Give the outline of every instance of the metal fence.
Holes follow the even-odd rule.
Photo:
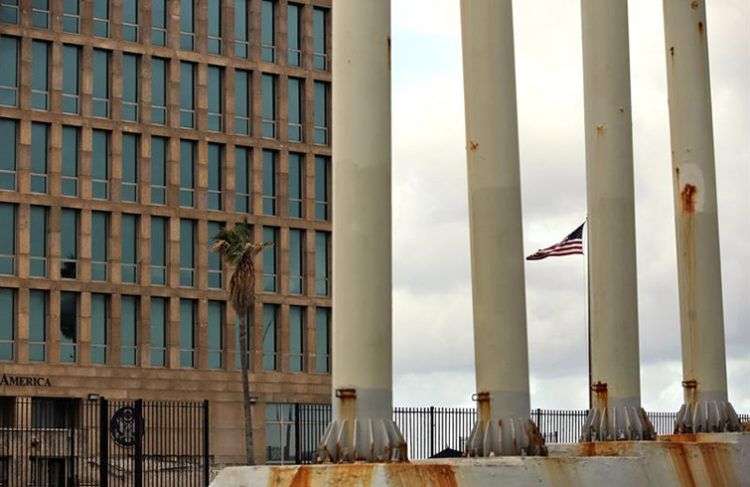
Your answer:
[[[409,459],[421,459],[428,458],[447,448],[462,452],[476,420],[476,409],[470,408],[414,407],[416,408],[398,407],[394,408],[393,417],[408,444]],[[302,453],[297,456],[297,463],[314,463],[317,445],[331,417],[331,405],[299,404],[297,411],[298,420],[295,424],[296,436],[296,451]],[[557,410],[535,409],[530,412],[530,417],[537,425],[548,444],[577,442],[588,412],[587,410]],[[673,412],[653,412],[647,413],[658,435],[672,434],[677,414]],[[740,414],[741,421],[750,422],[750,414]],[[306,418],[315,418],[314,422]]]
[[[58,487],[87,486],[110,487],[175,486],[195,487],[208,485],[209,462],[208,449],[208,402],[180,402],[129,400],[109,401],[105,399],[87,400],[65,398],[5,397],[0,399],[0,486],[39,486]]]

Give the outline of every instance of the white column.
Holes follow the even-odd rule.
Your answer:
[[[390,0],[346,0],[337,3],[333,13],[332,133],[333,149],[333,314],[332,353],[333,419],[322,440],[320,455],[324,462],[406,460],[406,445],[392,418],[392,336],[391,219],[391,135]]]
[[[461,0],[467,156],[474,325],[478,419],[467,445],[467,453],[472,456],[546,454],[543,440],[536,427],[529,419],[529,387],[522,222],[512,14],[511,0]]]
[[[679,413],[676,428],[676,432],[739,431],[739,420],[727,397],[726,367],[715,171],[705,5],[705,1],[664,0],[664,13],[675,211],[682,343],[684,403]]]
[[[584,86],[587,194],[591,338],[592,408],[582,431],[582,441],[596,441],[630,439],[654,439],[653,428],[641,406],[640,391],[634,192],[627,2],[620,0],[581,0]]]

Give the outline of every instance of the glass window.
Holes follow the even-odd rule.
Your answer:
[[[250,102],[251,94],[249,90],[250,86],[250,72],[242,70],[235,70],[235,133],[243,135],[249,135],[251,124],[250,115],[251,107]]]
[[[213,369],[218,369],[222,368],[223,362],[223,341],[224,303],[219,301],[208,301],[208,368]]]
[[[47,193],[48,167],[49,137],[49,125],[42,123],[33,122],[31,128],[31,136],[32,140],[31,149],[31,160],[30,183],[31,191],[35,193]]]
[[[138,355],[137,338],[139,307],[139,297],[130,295],[123,295],[121,299],[121,365],[126,366],[136,366]]]
[[[328,112],[327,114],[328,85],[322,82],[317,81],[314,83],[315,87],[314,118],[314,143],[324,145],[328,143]]]
[[[263,213],[267,215],[276,215],[276,152],[265,150],[263,150],[263,194],[262,198],[263,202]]]
[[[276,138],[276,76],[268,74],[263,74],[261,78],[262,112],[262,137],[267,138]]]
[[[60,347],[60,362],[65,363],[73,363],[77,361],[78,315],[78,305],[79,297],[78,293],[72,292],[60,292],[60,335],[59,339]]]
[[[78,233],[79,219],[78,210],[63,208],[61,212],[60,231],[61,248],[60,275],[62,278],[75,279],[77,275],[78,237]]]
[[[315,69],[322,70],[327,70],[327,56],[326,33],[326,10],[319,8],[314,8],[313,13],[313,65]]]
[[[121,223],[121,279],[123,283],[138,283],[137,265],[138,253],[138,215],[128,214],[122,214]]]
[[[150,162],[151,176],[150,180],[151,188],[151,203],[162,205],[166,203],[167,180],[167,139],[160,137],[151,137],[151,151]]]
[[[319,220],[327,220],[329,217],[329,190],[330,186],[329,179],[329,169],[328,158],[321,156],[315,156],[315,218]]]
[[[91,236],[91,251],[92,255],[91,270],[91,278],[95,281],[106,281],[108,273],[108,255],[109,233],[109,214],[105,212],[92,211]]]
[[[152,100],[151,119],[152,123],[164,125],[167,120],[167,87],[167,60],[160,58],[152,57]]]
[[[92,197],[96,199],[109,199],[109,180],[110,172],[109,167],[110,149],[109,151],[110,133],[102,130],[92,130],[92,148],[91,171]]]
[[[18,4],[19,0],[0,0],[0,22],[6,23],[10,23],[14,24],[18,23],[19,15],[19,6]]]
[[[80,81],[79,75],[80,53],[80,48],[72,45],[63,45],[63,81],[62,104],[62,110],[64,113],[79,114],[79,109]]]
[[[235,211],[239,212],[248,213],[252,213],[252,161],[251,150],[245,147],[235,146],[235,190],[236,194],[235,201]]]
[[[156,367],[164,367],[166,364],[166,351],[167,338],[166,334],[168,319],[167,320],[168,302],[166,298],[158,297],[152,297],[150,304],[150,365]]]
[[[222,17],[221,0],[207,0],[208,18],[208,33],[207,31],[208,42],[207,49],[209,54],[220,54],[222,49],[222,35],[221,31]]]
[[[180,299],[180,367],[189,368],[193,368],[195,365],[194,357],[195,353],[195,312],[196,304],[194,300],[186,299]]]
[[[47,277],[47,226],[48,222],[47,217],[48,208],[41,206],[31,206],[30,211],[30,220],[29,227],[30,235],[29,273],[31,277]]]
[[[296,153],[289,153],[288,188],[289,199],[288,208],[289,216],[295,218],[302,218],[303,214],[303,207],[304,169],[304,155]]]
[[[235,56],[242,58],[247,58],[249,53],[249,44],[248,40],[249,36],[248,29],[248,0],[234,0],[234,24]]]
[[[63,0],[63,31],[71,33],[79,33],[80,17],[80,0]]]
[[[109,78],[109,61],[110,55],[109,51],[98,49],[93,49],[93,76],[96,81],[93,85],[92,102],[92,115],[96,117],[109,117],[109,112],[110,81]]]
[[[0,233],[0,274],[5,275],[15,275],[16,231],[16,208],[14,204],[8,203],[0,203],[0,220],[6,230]]]
[[[180,219],[180,286],[187,287],[194,287],[195,261],[194,250],[195,238],[194,234],[195,224],[194,220]]]
[[[328,254],[329,252],[329,234],[324,232],[315,232],[316,243],[315,256],[315,290],[317,295],[326,296],[330,294],[329,278],[330,280],[329,271],[330,267]]]
[[[107,358],[108,331],[109,317],[109,296],[105,294],[91,294],[91,364],[106,364]]]
[[[49,43],[35,40],[32,43],[32,72],[31,95],[31,107],[35,109],[44,110],[49,110],[49,70],[48,66],[49,54]]]
[[[12,37],[0,36],[0,58],[4,63],[4,69],[0,70],[0,105],[9,106],[14,107],[18,105],[18,83],[19,79],[18,74],[19,58],[18,60],[19,43],[18,39]]]
[[[181,71],[180,88],[180,126],[186,128],[195,128],[195,123],[194,87],[195,75],[195,63],[182,61],[180,64]]]
[[[77,426],[77,420],[79,416],[80,399],[31,397],[31,427],[35,429],[47,428],[52,429],[69,429]],[[29,471],[32,473],[30,481],[30,485],[41,485],[47,482],[37,480],[35,476],[37,472],[41,472],[40,477],[44,478],[45,472],[63,472],[64,463],[54,460],[62,460],[62,458],[49,456],[31,458]]]
[[[267,371],[273,371],[278,369],[277,352],[277,325],[278,305],[272,304],[264,304],[263,307],[263,359],[263,369]]]
[[[287,9],[287,32],[288,52],[287,61],[288,65],[297,67],[301,66],[302,51],[301,44],[300,19],[301,7],[298,5],[289,3]]]
[[[15,120],[0,118],[0,189],[5,190],[16,190],[17,151],[17,142],[18,122]]]
[[[213,131],[223,131],[223,69],[216,66],[208,66],[208,85],[207,89],[208,93],[207,108],[207,129]]]
[[[126,121],[132,121],[134,122],[138,120],[138,108],[139,94],[138,90],[139,84],[139,67],[140,63],[139,56],[134,54],[124,53],[122,58],[123,68],[122,76],[123,82],[122,111],[122,119]]]
[[[180,206],[186,207],[190,207],[194,206],[194,175],[195,142],[187,140],[180,140]]]
[[[318,307],[316,311],[315,342],[316,352],[315,367],[315,371],[319,373],[330,373],[330,338],[331,334],[330,321],[330,309]]]
[[[39,290],[30,290],[29,303],[29,361],[34,362],[44,362],[46,359],[47,321],[47,292]]]
[[[266,453],[267,463],[272,464],[293,464],[296,460],[296,445],[297,443],[295,439],[296,427],[295,404],[269,403],[266,406]]]
[[[62,131],[62,156],[61,179],[61,193],[66,196],[78,196],[78,178],[79,156],[79,142],[80,128],[69,126],[63,126]]]
[[[289,311],[289,372],[302,372],[304,369],[304,352],[305,354],[304,339],[305,333],[304,320],[305,308],[298,306],[290,306]]]
[[[221,289],[222,287],[222,261],[220,253],[211,251],[208,251],[208,288]],[[208,233],[209,247],[214,243],[215,238],[223,228],[223,223],[208,221]]]
[[[122,15],[123,19],[122,28],[122,34],[123,40],[131,42],[137,42],[139,37],[139,23],[138,12],[139,8],[138,4],[138,0],[123,0],[122,9]]]
[[[301,142],[303,130],[302,109],[303,104],[302,97],[302,80],[290,77],[288,80],[288,141]]]
[[[100,37],[109,37],[109,0],[93,0],[93,35]]]
[[[167,15],[166,4],[167,0],[151,0],[152,8],[152,19],[151,40],[152,44],[165,47],[167,38]]]
[[[275,62],[275,1],[271,0],[262,0],[261,9],[261,61],[272,63]]]
[[[222,174],[223,146],[219,144],[208,143],[208,173],[207,206],[209,210],[222,210]]]
[[[168,218],[151,216],[151,233],[150,237],[151,255],[151,285],[165,285],[167,273],[167,246],[168,224]]]
[[[32,0],[32,26],[39,28],[49,28],[49,17],[50,15],[49,0]]]
[[[249,314],[243,317],[238,316],[236,321],[235,330],[235,342],[236,346],[235,351],[235,368],[242,371],[242,357],[240,353],[242,343],[245,343],[245,352],[248,362],[248,370],[252,370],[252,350],[253,324],[252,315]],[[243,319],[246,326],[246,335],[243,340],[241,333],[241,326]]]
[[[305,254],[304,243],[304,230],[296,229],[290,229],[289,238],[289,292],[292,294],[302,294],[304,287],[304,258]]]
[[[14,343],[16,323],[16,308],[15,289],[0,288],[0,361],[12,361],[14,358]]]
[[[140,141],[138,135],[129,133],[123,133],[122,138],[122,172],[121,191],[120,200],[126,202],[136,202],[138,199],[138,163],[140,148]]]
[[[194,7],[193,0],[180,0],[180,49],[191,51],[194,49],[195,38],[194,13]]]
[[[263,227],[263,242],[271,244],[263,249],[263,291],[270,292],[277,292],[277,266],[278,262],[277,251],[277,238],[278,232],[276,228],[272,227]]]

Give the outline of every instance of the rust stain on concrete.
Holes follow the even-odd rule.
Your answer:
[[[693,9],[697,9],[699,7],[700,3],[698,0],[693,0],[691,3],[691,8]]]
[[[478,142],[477,142],[470,140],[469,143],[469,148],[471,151],[475,151],[477,150],[479,146]]]
[[[705,30],[704,25],[702,21],[698,22],[698,28],[699,34],[703,35]]]
[[[691,184],[686,184],[683,188],[680,194],[681,206],[683,213],[691,214],[695,212],[695,204],[697,191],[698,191],[696,186]]]
[[[665,446],[668,452],[670,459],[682,486],[687,487],[696,487],[696,483],[688,460],[684,445],[680,443],[665,444]]]
[[[458,485],[454,471],[451,465],[431,464],[390,464],[387,469],[387,475],[389,479],[389,485],[408,487],[457,487]]]
[[[374,465],[370,464],[341,464],[324,468],[309,466],[302,466],[294,468],[280,467],[273,467],[266,487],[310,487],[314,485],[341,486],[357,486],[366,487],[372,484]]]

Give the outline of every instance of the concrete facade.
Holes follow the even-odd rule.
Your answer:
[[[16,205],[15,275],[0,275],[0,287],[15,290],[14,360],[0,364],[3,375],[48,377],[50,386],[0,386],[0,396],[86,397],[93,393],[109,398],[211,400],[212,452],[221,463],[242,460],[242,419],[240,375],[235,364],[235,315],[230,305],[224,306],[222,362],[219,370],[208,370],[207,301],[226,301],[230,268],[223,266],[223,289],[209,289],[207,284],[208,240],[207,222],[220,222],[228,226],[240,221],[252,223],[257,240],[261,240],[263,225],[278,228],[277,293],[263,293],[256,305],[252,332],[251,391],[258,401],[254,411],[255,455],[258,462],[265,461],[264,413],[267,402],[322,403],[330,401],[330,374],[314,372],[316,352],[314,331],[316,307],[331,308],[331,296],[315,294],[315,232],[331,233],[330,208],[328,220],[315,220],[315,156],[326,156],[330,173],[330,125],[327,145],[313,144],[313,81],[331,82],[331,70],[313,70],[313,7],[325,8],[329,47],[332,0],[300,0],[294,3],[301,7],[302,67],[287,66],[287,0],[276,0],[275,31],[276,63],[260,61],[260,0],[248,0],[250,57],[246,59],[225,54],[234,52],[234,2],[222,2],[221,29],[224,55],[207,54],[207,2],[195,1],[195,51],[180,50],[180,1],[168,0],[167,46],[151,45],[151,2],[139,1],[140,43],[128,42],[122,39],[122,0],[110,1],[110,38],[92,36],[92,2],[81,2],[80,34],[64,33],[62,27],[63,0],[50,0],[50,29],[34,28],[31,23],[31,0],[21,0],[18,24],[0,23],[0,35],[19,39],[19,106],[0,106],[0,118],[17,120],[16,191],[0,191],[0,202]],[[29,277],[29,205],[48,206],[47,278]],[[29,292],[32,288],[48,291],[46,361],[31,363],[28,352]],[[79,209],[78,279],[60,279],[60,208]],[[60,330],[59,303],[62,290],[79,293],[77,363],[60,363]],[[92,128],[110,131],[110,198],[102,201],[91,198]],[[91,293],[111,294],[106,366],[90,363]],[[48,194],[30,193],[31,122],[49,123]],[[136,367],[120,365],[120,299],[123,294],[140,296],[137,336],[138,356]],[[78,198],[60,195],[62,125],[80,127]],[[62,44],[80,45],[80,116],[62,114]],[[50,42],[49,111],[31,110],[32,39]],[[166,367],[151,367],[149,360],[150,301],[153,295],[169,299]],[[139,215],[137,284],[122,283],[120,272],[120,220],[123,213]],[[139,134],[138,173],[138,204],[120,201],[121,141],[123,132]],[[91,281],[91,211],[109,212],[108,281]],[[110,51],[110,118],[92,117],[92,93],[97,81],[89,68],[94,47]],[[150,285],[150,217],[168,217],[167,286]],[[123,52],[140,55],[139,123],[121,120],[123,91],[121,61]],[[252,73],[252,136],[234,135],[234,71],[241,68]],[[179,305],[181,297],[197,301],[195,368],[182,369],[179,363]],[[167,138],[167,205],[150,204],[150,139],[152,135]],[[252,212],[235,213],[234,147],[239,145],[252,149]],[[151,124],[151,56],[169,59],[167,125]],[[197,147],[194,208],[179,207],[179,139],[195,140]],[[179,83],[181,59],[196,63],[195,105],[196,129],[180,128]],[[223,67],[223,132],[207,132],[207,65]],[[179,238],[181,217],[196,221],[194,287],[180,287]],[[264,303],[277,304],[277,371],[263,371],[260,345],[263,341],[261,321]],[[290,76],[303,80],[303,142],[289,142],[287,135],[287,81]],[[207,144],[213,142],[223,145],[221,211],[207,210]],[[304,306],[304,372],[294,373],[289,370],[289,306]],[[303,153],[303,218],[288,218],[288,153]],[[261,73],[276,75],[276,139],[261,138]],[[301,229],[304,235],[303,292],[295,295],[289,291],[289,228]],[[276,217],[262,214],[262,148],[276,151]],[[260,287],[262,268],[259,262],[257,278]],[[330,46],[326,55],[330,66]]]
[[[246,487],[263,486],[286,487],[348,486],[367,487],[433,487],[530,486],[561,487],[584,486],[597,487],[603,485],[618,487],[650,486],[667,487],[707,486],[714,487],[741,487],[750,485],[750,434],[738,434],[683,436],[665,437],[653,442],[618,441],[605,443],[591,443],[560,445],[551,449],[549,457],[501,457],[482,459],[437,459],[404,464],[373,464],[282,467],[233,467],[221,471],[211,484],[215,487]]]

